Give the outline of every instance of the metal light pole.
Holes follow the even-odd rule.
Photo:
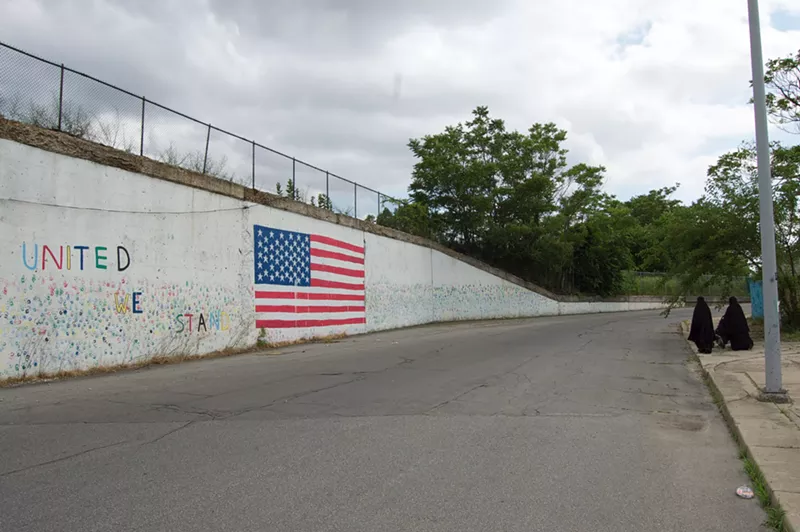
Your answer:
[[[780,322],[778,306],[777,274],[771,174],[766,102],[759,15],[757,0],[748,0],[748,5],[750,40],[757,151],[757,164],[759,183],[759,197],[763,284],[765,347],[765,365],[766,385],[763,391],[764,399],[779,401],[786,398],[786,392],[782,387],[780,340]]]

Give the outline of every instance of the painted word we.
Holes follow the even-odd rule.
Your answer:
[[[124,314],[128,312],[131,312],[135,314],[139,314],[143,313],[141,306],[140,298],[143,292],[132,292],[131,294],[125,293],[122,296],[118,291],[114,295],[115,306],[117,314]]]

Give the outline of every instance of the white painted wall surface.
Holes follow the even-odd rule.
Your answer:
[[[424,247],[157,179],[0,139],[0,246],[4,254],[0,263],[0,378],[135,362],[158,356],[198,354],[253,345],[260,338],[267,342],[280,342],[340,334],[354,334],[441,321],[633,310],[661,306],[653,303],[559,303],[437,251]],[[364,323],[258,329],[259,319],[293,319],[282,305],[280,311],[256,312],[256,293],[275,293],[269,284],[256,284],[258,256],[255,226],[309,235],[319,235],[363,249],[364,266],[354,264],[349,275],[363,267],[362,303],[341,303],[349,306],[336,316],[363,316]],[[314,319],[320,305],[333,302],[290,301],[285,304],[302,307]],[[319,293],[354,294],[354,290],[308,288]],[[324,265],[343,264],[339,258],[316,257]],[[348,262],[359,253],[345,250]],[[321,243],[319,249],[337,250]]]
[[[0,263],[0,374],[7,377],[33,371],[49,372],[131,362],[159,355],[213,351],[233,345],[243,345],[250,331],[245,325],[244,279],[236,245],[230,245],[230,235],[242,233],[242,205],[231,199],[5,141],[0,142],[0,243],[5,255]],[[125,248],[119,252],[122,264],[117,263],[117,245]]]
[[[557,302],[505,280],[437,251],[432,251],[435,321],[448,321],[482,319],[509,318],[528,316],[555,315],[558,311]]]
[[[434,313],[431,250],[427,248],[365,232],[365,244],[367,251],[367,323],[370,330],[382,330],[410,326],[437,321]]]

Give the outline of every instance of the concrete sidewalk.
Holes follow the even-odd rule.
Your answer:
[[[694,343],[688,342],[693,352],[698,355],[704,373],[721,397],[720,408],[730,427],[742,446],[764,475],[773,499],[785,512],[784,529],[793,532],[800,532],[800,405],[793,403],[780,405],[756,400],[765,383],[764,352],[763,341],[757,341],[752,351],[734,352],[728,348],[722,351],[716,346],[713,354],[707,355],[699,354]],[[800,399],[800,343],[782,343],[782,363],[783,385],[794,402]],[[681,326],[684,337],[688,337],[688,322],[683,322]]]

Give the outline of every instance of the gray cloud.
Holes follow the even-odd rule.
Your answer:
[[[731,139],[748,137],[753,122],[746,114],[748,62],[742,13],[729,8],[728,0],[708,0],[707,12],[692,10],[693,0],[660,1],[614,0],[602,4],[588,0],[506,0],[492,3],[481,0],[413,0],[402,2],[359,0],[204,0],[0,0],[0,33],[4,41],[91,74],[116,85],[389,194],[402,194],[409,181],[413,160],[406,146],[409,138],[441,131],[445,125],[467,120],[474,106],[486,105],[512,127],[526,129],[531,123],[553,121],[569,129],[572,158],[607,166],[609,190],[624,197],[642,188],[703,179],[707,157],[721,153]],[[173,135],[188,149],[204,146],[203,129],[155,108],[147,116],[147,140],[163,149]],[[249,172],[251,147],[238,141],[213,137],[212,152],[227,156],[237,173]],[[257,159],[258,183],[268,186],[287,175],[291,164],[264,153]],[[790,52],[799,34],[765,29],[765,55]],[[67,89],[73,100],[89,107],[94,100],[111,98],[106,91],[72,80]],[[136,106],[116,96],[112,104],[135,120]],[[310,187],[319,185],[319,176],[307,171],[302,176]],[[766,9],[789,9],[777,0],[766,0]],[[0,72],[0,90],[9,83]],[[96,113],[108,111],[95,103]]]
[[[424,24],[451,28],[483,22],[508,8],[511,2],[503,0],[490,3],[482,0],[409,0],[401,2],[391,2],[368,0],[275,0],[267,2],[252,0],[232,2],[228,0],[210,0],[211,11],[221,19],[235,23],[242,32],[300,53],[311,53],[323,57],[345,54],[349,56],[379,54],[385,43],[415,25]]]

